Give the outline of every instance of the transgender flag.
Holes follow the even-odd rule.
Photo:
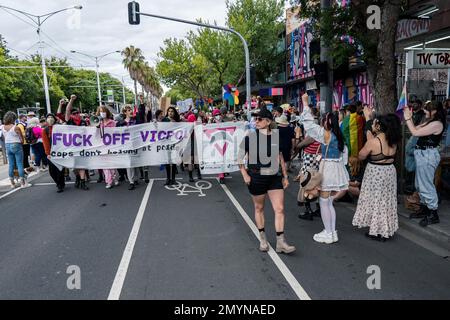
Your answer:
[[[407,95],[407,87],[405,82],[402,92],[396,112],[397,116],[398,116],[401,118],[399,119],[403,119],[403,109],[408,106]]]

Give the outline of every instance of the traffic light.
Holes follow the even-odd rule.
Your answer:
[[[129,3],[128,4],[128,12],[129,24],[134,25],[138,25],[140,24],[139,3],[138,3],[134,1]]]

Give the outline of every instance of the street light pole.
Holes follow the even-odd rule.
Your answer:
[[[35,15],[19,10],[6,6],[0,5],[0,8],[17,12],[25,16],[33,22],[37,27],[37,31],[41,48],[41,52],[40,52],[42,68],[43,71],[44,89],[46,103],[47,113],[51,113],[51,108],[48,82],[46,68],[44,53],[44,47],[43,43],[41,39],[41,32],[40,34],[42,24],[49,18],[57,13],[62,12],[67,10],[76,9],[81,10],[83,6],[75,6],[63,9],[42,15]],[[40,19],[45,18],[42,20]]]
[[[98,57],[95,57],[96,67],[96,72],[97,84],[98,96],[99,104],[101,107],[102,103],[102,97],[100,83],[99,70]]]
[[[250,65],[250,61],[248,45],[246,41],[242,35],[236,31],[232,29],[223,27],[196,22],[175,18],[146,13],[142,13],[136,10],[133,12],[135,16],[143,15],[141,16],[147,16],[155,18],[173,21],[181,23],[194,25],[202,27],[214,29],[223,31],[230,32],[236,35],[240,38],[242,42],[244,47],[246,68],[246,96],[248,112],[248,120],[250,120],[251,112],[251,92]]]
[[[102,95],[100,82],[99,69],[99,62],[100,60],[108,55],[115,53],[120,53],[120,51],[115,51],[111,52],[98,56],[92,56],[84,53],[78,52],[74,50],[71,50],[71,53],[75,53],[83,55],[95,61],[96,71],[97,85],[98,95],[99,105],[102,105]]]

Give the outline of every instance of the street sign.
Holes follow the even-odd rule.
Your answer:
[[[139,3],[138,3],[134,1],[129,3],[128,4],[128,12],[129,24],[134,25],[138,25],[140,24]]]
[[[412,58],[413,64],[412,68],[423,69],[446,69],[450,68],[450,51],[440,51],[423,50],[419,51],[413,51],[410,53],[413,57]]]

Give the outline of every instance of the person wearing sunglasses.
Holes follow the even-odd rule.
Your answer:
[[[264,207],[266,195],[268,196],[274,209],[275,215],[275,227],[277,235],[276,252],[289,254],[294,252],[297,249],[287,243],[284,234],[285,221],[284,204],[284,191],[289,185],[285,162],[279,149],[278,136],[277,130],[272,131],[270,127],[273,121],[273,114],[265,108],[258,113],[253,115],[256,123],[256,131],[250,131],[248,136],[246,136],[241,150],[241,159],[247,158],[247,170],[243,164],[240,165],[240,171],[252,197],[255,209],[255,220],[260,236],[260,245],[259,250],[266,253],[270,248],[266,238],[265,229]],[[282,174],[280,176],[280,166]]]

